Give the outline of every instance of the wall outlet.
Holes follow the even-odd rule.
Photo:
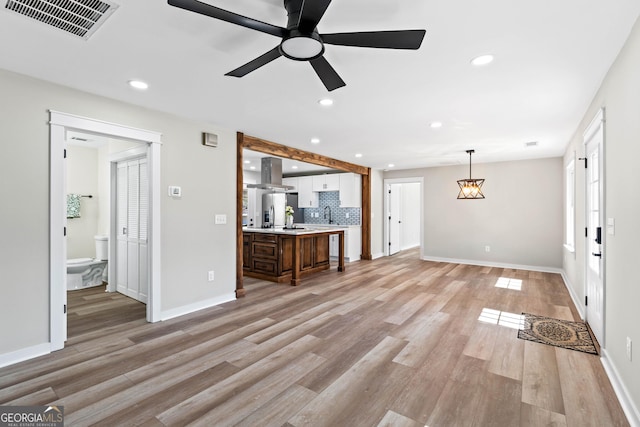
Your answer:
[[[628,337],[626,338],[626,342],[627,356],[629,361],[632,361],[632,341],[630,337]]]
[[[349,214],[347,211],[345,214],[346,219],[349,219]]]
[[[214,271],[208,271],[208,281],[214,281]]]
[[[486,245],[485,248],[485,252],[490,252],[491,250],[490,246],[488,245]]]

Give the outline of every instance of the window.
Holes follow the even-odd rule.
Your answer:
[[[575,173],[575,152],[573,157],[566,166],[565,173],[565,247],[571,252],[575,252]]]

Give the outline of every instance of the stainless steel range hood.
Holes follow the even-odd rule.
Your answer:
[[[282,184],[282,159],[273,157],[266,157],[261,159],[261,184],[248,184],[246,188],[252,188],[275,191],[285,191],[294,189],[294,187],[285,185]]]

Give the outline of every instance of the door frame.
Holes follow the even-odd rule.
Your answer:
[[[145,143],[149,168],[149,193],[150,197],[149,224],[149,271],[150,277],[149,300],[147,307],[147,321],[155,322],[160,320],[161,301],[160,240],[160,187],[161,133],[79,116],[49,109],[50,143],[50,251],[50,341],[51,351],[62,349],[67,336],[66,323],[66,242],[64,231],[66,225],[65,186],[65,172],[64,151],[67,130],[71,130],[95,134],[107,137],[121,138]],[[110,229],[110,239],[113,239],[114,228]]]
[[[587,146],[598,132],[600,135],[599,172],[599,188],[600,220],[602,229],[600,249],[602,255],[600,261],[600,273],[602,284],[602,323],[595,326],[601,331],[602,336],[597,338],[601,347],[605,348],[606,300],[606,228],[605,224],[606,220],[605,167],[605,112],[604,108],[600,108],[591,122],[583,134],[583,147],[585,154],[585,160],[587,157]],[[589,240],[594,236],[588,235],[585,239],[584,262],[584,294],[587,299],[589,295],[588,290],[589,259],[592,256],[589,247]],[[587,230],[589,225],[588,186],[588,178],[585,173],[584,188],[584,209],[585,227]],[[588,317],[588,308],[585,303],[585,321],[591,325],[593,324]]]
[[[383,211],[386,219],[389,211],[389,206],[388,189],[390,184],[417,183],[420,185],[419,197],[420,215],[419,227],[420,231],[420,259],[423,259],[424,255],[424,177],[409,177],[407,178],[387,178],[383,179],[384,203]],[[383,252],[388,257],[389,249],[388,251],[389,243],[389,227],[388,220],[385,219],[383,232],[384,238],[383,244],[385,249]]]
[[[401,231],[402,205],[402,183],[385,183],[385,200],[387,208],[385,212],[384,224],[386,225],[385,238],[384,244],[387,256],[391,256],[401,251],[401,237],[400,239]],[[398,208],[399,212],[397,212],[396,225],[397,229],[394,229],[393,222],[394,207]],[[397,231],[397,251],[392,252],[392,247],[395,251],[396,247],[393,242],[395,231]],[[394,195],[393,187],[397,188],[397,194]]]

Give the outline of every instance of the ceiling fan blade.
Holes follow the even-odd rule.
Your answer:
[[[231,23],[279,37],[284,37],[288,34],[288,30],[284,28],[276,26],[224,10],[214,6],[195,0],[168,0],[169,5]]]
[[[232,71],[225,74],[227,76],[242,77],[259,68],[267,64],[281,56],[279,46],[276,46],[275,48],[269,51],[255,59],[240,67]]]
[[[343,33],[321,34],[322,41],[326,44],[361,47],[378,48],[403,49],[411,49],[415,50],[419,48],[427,30],[399,30],[397,31],[383,31],[363,32]]]
[[[297,27],[300,32],[304,33],[311,32],[315,29],[331,2],[331,0],[304,0],[301,9],[298,25]]]
[[[328,91],[332,91],[341,87],[345,86],[346,84],[323,56],[318,57],[309,61],[314,69],[316,73],[326,87]]]

